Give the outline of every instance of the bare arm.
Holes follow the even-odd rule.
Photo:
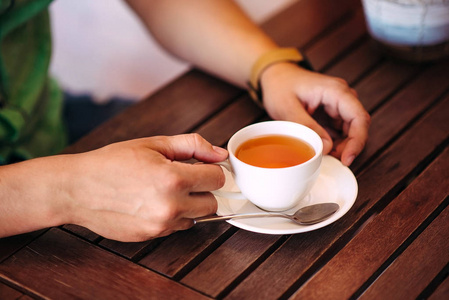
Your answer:
[[[0,237],[32,231],[52,226],[55,226],[70,222],[67,216],[64,212],[63,196],[58,188],[64,180],[62,173],[57,170],[64,167],[60,163],[64,161],[56,157],[37,159],[0,167]]]
[[[0,237],[14,235],[53,226],[71,223],[83,226],[107,238],[123,241],[142,241],[155,237],[167,235],[177,230],[187,229],[193,225],[192,219],[202,216],[213,214],[217,208],[217,203],[213,195],[207,192],[221,187],[224,183],[224,175],[220,167],[209,164],[185,164],[177,161],[193,158],[206,162],[216,162],[224,160],[227,156],[227,151],[213,146],[196,134],[169,137],[154,137],[128,141],[114,144],[86,153],[39,158],[15,164],[0,167]]]
[[[212,1],[196,0],[181,1],[177,0],[127,0],[128,3],[139,16],[148,29],[160,44],[173,54],[196,65],[204,70],[235,84],[244,87],[248,79],[252,65],[261,54],[278,47],[267,35],[258,28],[234,2],[227,0]]]

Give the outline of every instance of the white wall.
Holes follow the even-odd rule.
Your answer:
[[[187,69],[188,65],[170,56],[156,44],[143,28],[136,17],[122,1],[114,0],[57,0],[51,6],[54,40],[54,52],[51,71],[65,89],[77,93],[92,93],[99,101],[115,95],[137,100],[154,91],[162,85],[175,78]],[[236,0],[256,22],[260,23],[280,9],[298,0]]]

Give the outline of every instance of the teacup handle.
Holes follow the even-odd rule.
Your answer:
[[[216,190],[211,192],[213,193],[213,194],[220,197],[225,198],[239,200],[246,200],[246,197],[240,192],[226,191],[220,190]],[[232,167],[229,161],[227,160],[225,161],[219,162],[213,163],[213,164],[221,166],[225,168],[234,176],[234,171],[233,173]]]

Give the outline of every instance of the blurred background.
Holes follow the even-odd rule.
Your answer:
[[[136,101],[148,95],[186,71],[190,66],[172,57],[159,47],[141,25],[138,19],[123,1],[117,0],[57,0],[50,7],[54,38],[54,53],[51,68],[52,75],[56,77],[63,88],[73,94],[90,94],[99,102],[103,102],[107,99],[114,96]],[[279,10],[299,0],[236,0],[255,22],[261,23]]]

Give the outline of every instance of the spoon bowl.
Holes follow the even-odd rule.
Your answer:
[[[284,213],[276,212],[246,213],[248,214],[235,214],[220,216],[212,216],[202,217],[194,220],[195,224],[199,223],[220,221],[233,219],[254,218],[277,217],[281,217],[286,218],[300,225],[310,225],[318,223],[328,218],[332,215],[339,209],[339,205],[336,203],[320,203],[307,206],[301,208],[292,215]]]

